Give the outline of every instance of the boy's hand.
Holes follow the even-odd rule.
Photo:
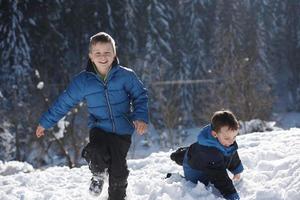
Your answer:
[[[241,173],[234,175],[232,179],[234,181],[239,181],[241,178]]]
[[[148,125],[144,122],[143,121],[135,120],[137,121],[133,121],[134,125],[136,130],[139,135],[143,135],[147,130]]]
[[[44,136],[45,132],[44,134],[45,128],[40,125],[39,125],[36,130],[36,136],[39,138],[43,136]]]

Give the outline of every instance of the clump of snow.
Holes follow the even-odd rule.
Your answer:
[[[300,196],[300,129],[295,129],[256,133],[237,136],[237,141],[239,145],[239,153],[245,169],[242,175],[242,180],[235,184],[240,196],[242,200],[263,200],[267,199],[278,200],[298,200]],[[207,188],[201,182],[196,185],[188,182],[178,174],[183,174],[182,167],[177,165],[169,158],[171,151],[165,152],[154,153],[147,157],[142,159],[132,159],[128,160],[128,164],[130,172],[127,191],[128,200],[208,200],[222,199],[212,187]],[[91,196],[88,192],[89,183],[91,174],[87,166],[71,169],[67,167],[53,167],[43,170],[36,170],[25,174],[23,169],[10,175],[0,176],[0,200],[17,200],[21,199],[40,200],[58,199],[87,200],[91,200],[96,199],[104,200],[108,198],[107,190],[108,184],[106,179],[102,194],[97,198]],[[1,165],[0,169],[4,169],[7,166],[11,166],[10,162]],[[166,174],[170,172],[176,174],[165,180]]]
[[[30,18],[28,20],[31,25],[36,26],[36,21],[35,23],[34,19]],[[36,71],[37,71],[37,70],[36,69]]]
[[[0,124],[0,159],[7,160],[12,160],[14,157],[16,150],[15,140],[15,136],[9,131],[11,124],[5,121],[1,126]]]
[[[62,119],[58,121],[57,125],[59,129],[58,131],[53,134],[55,135],[57,139],[63,138],[64,136],[65,131],[66,133],[66,128],[69,124],[69,122],[64,119],[67,117],[63,117]]]
[[[44,83],[45,82],[41,81],[37,84],[37,88],[41,90],[42,89],[44,88]]]
[[[246,121],[240,121],[240,128],[239,132],[240,134],[244,134],[256,132],[261,132],[277,130],[281,130],[281,128],[275,126],[276,122],[270,121],[272,122],[265,121],[258,119],[252,119],[254,120]]]
[[[8,162],[4,162],[0,161],[0,175],[3,176],[7,176],[17,174],[21,172],[26,173],[34,171],[34,168],[29,164],[25,162],[13,161]]]
[[[36,68],[35,71],[35,76],[38,78],[40,78],[40,75],[38,70]]]

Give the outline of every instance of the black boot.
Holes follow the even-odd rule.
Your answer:
[[[127,183],[127,179],[112,179],[110,178],[109,182],[109,186],[108,191],[109,195],[108,200],[125,200],[126,194],[126,189],[128,184]]]
[[[92,177],[89,189],[90,193],[95,196],[99,196],[101,194],[104,182],[104,173],[100,173],[102,174],[97,174]]]

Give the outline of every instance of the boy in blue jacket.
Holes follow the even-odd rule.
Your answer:
[[[100,32],[90,38],[89,51],[89,59],[86,69],[74,77],[67,89],[61,94],[48,111],[43,114],[40,120],[36,132],[37,137],[43,136],[45,129],[48,129],[55,125],[61,118],[77,104],[81,101],[86,101],[89,114],[89,127],[90,129],[89,142],[83,150],[82,155],[87,161],[90,169],[93,175],[89,189],[92,194],[96,195],[100,195],[103,185],[106,172],[109,174],[109,186],[108,190],[109,196],[108,200],[124,200],[126,195],[127,181],[129,173],[127,167],[126,158],[131,142],[131,136],[135,129],[140,136],[145,133],[147,129],[148,117],[148,99],[147,92],[142,83],[137,77],[133,70],[120,66],[117,58],[115,42],[111,36],[104,32]]]
[[[181,148],[171,155],[171,159],[175,161],[183,166],[184,175],[186,180],[196,183],[199,181],[206,185],[210,183],[214,185],[226,199],[233,200],[240,200],[239,196],[232,182],[227,173],[227,169],[234,175],[232,180],[239,180],[241,175],[240,175],[243,170],[243,166],[240,159],[237,151],[238,147],[235,140],[238,133],[239,125],[237,120],[233,113],[229,111],[224,110],[215,112],[211,119],[211,123],[203,128],[199,133],[197,142],[186,148]]]

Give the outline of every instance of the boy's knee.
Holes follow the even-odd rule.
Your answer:
[[[127,167],[127,165],[126,165],[122,167],[111,166],[108,172],[109,172],[110,177],[112,177],[112,179],[126,179],[126,181],[129,175],[129,171]]]
[[[104,171],[105,168],[108,168],[110,158],[108,154],[103,148],[101,150],[101,147],[97,147],[97,146],[90,143],[82,150],[82,156],[87,162],[91,171],[94,172],[100,172]]]

